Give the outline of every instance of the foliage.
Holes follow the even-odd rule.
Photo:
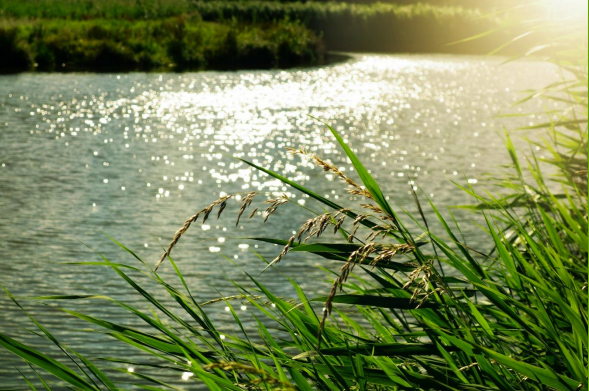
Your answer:
[[[6,45],[12,54],[3,58],[6,63],[2,68],[21,71],[31,69],[34,60],[37,70],[48,71],[90,70],[113,71],[164,69],[218,69],[286,67],[321,62],[323,50],[316,35],[298,23],[256,24],[241,25],[204,22],[197,18],[174,17],[165,19],[141,21],[109,20],[69,21],[65,23],[57,20],[6,22],[4,28],[0,28],[2,39],[11,39]],[[15,59],[19,55],[25,59]]]
[[[198,12],[217,12],[247,15],[256,15],[263,21],[299,14],[308,15],[326,13],[351,13],[367,15],[380,12],[412,14],[432,11],[439,14],[451,13],[468,15],[476,12],[476,8],[487,3],[482,1],[474,3],[468,0],[461,6],[459,1],[445,0],[435,0],[417,3],[409,1],[386,4],[379,2],[368,5],[357,5],[331,1],[319,2],[309,1],[305,2],[295,1],[280,2],[272,0],[198,1],[194,2],[185,0],[95,0],[91,1],[79,0],[4,0],[0,8],[0,16],[16,18],[60,18],[76,20],[82,20],[98,18],[105,19],[124,19],[133,20],[158,19]]]
[[[0,16],[16,24],[27,24],[33,18],[36,24],[54,24],[54,19],[66,19],[65,26],[69,25],[88,20],[98,24],[126,23],[136,30],[148,21],[156,24],[163,19],[183,20],[181,24],[190,26],[201,18],[206,21],[230,25],[236,24],[240,32],[250,25],[261,26],[283,26],[288,29],[291,21],[305,26],[319,36],[328,50],[338,51],[433,52],[485,53],[491,49],[495,41],[482,39],[475,44],[469,42],[451,46],[446,45],[465,36],[475,35],[490,29],[496,29],[501,22],[499,18],[481,18],[483,12],[476,7],[452,5],[456,2],[412,3],[403,4],[383,3],[358,4],[343,2],[287,2],[255,0],[241,1],[208,1],[122,0],[74,1],[40,0],[5,0],[0,7]],[[123,36],[109,39],[111,45],[124,40]],[[200,58],[200,53],[191,53],[192,58]]]
[[[493,42],[485,40],[479,42],[475,45],[469,43],[453,46],[446,46],[451,42],[456,41],[465,36],[475,35],[498,26],[501,21],[493,18],[481,19],[481,13],[476,9],[448,6],[433,5],[417,3],[404,5],[379,3],[369,4],[354,4],[335,2],[282,3],[265,1],[230,2],[224,1],[198,1],[193,4],[193,9],[199,13],[204,20],[234,20],[249,22],[256,22],[272,20],[298,20],[315,31],[321,33],[328,50],[404,52],[444,52],[483,53],[490,50]]]
[[[2,55],[0,58],[0,73],[8,73],[30,68],[32,63],[26,42],[21,42],[18,38],[18,31],[14,28],[0,30],[0,46],[2,49]]]

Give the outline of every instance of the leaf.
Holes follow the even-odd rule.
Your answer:
[[[69,368],[46,355],[15,340],[1,333],[0,334],[0,346],[25,360],[30,363],[41,368],[62,380],[75,387],[85,390],[98,390],[92,384],[88,383],[85,379]]]
[[[403,298],[383,296],[367,295],[357,295],[349,294],[347,295],[338,295],[334,297],[332,301],[336,303],[370,306],[376,307],[387,308],[403,309],[416,310],[420,303],[412,300],[409,298]],[[438,307],[438,304],[433,302],[425,302],[418,308],[434,308]],[[314,298],[310,301],[320,301],[325,302],[329,297],[317,297],[319,298]]]
[[[309,357],[317,356],[319,353],[326,356],[347,356],[351,353],[369,356],[397,356],[408,357],[422,355],[440,355],[439,351],[435,344],[429,343],[372,343],[374,344],[352,345],[341,347],[324,348],[317,351],[307,351],[292,358],[298,360]],[[446,350],[454,351],[459,350],[451,345]]]

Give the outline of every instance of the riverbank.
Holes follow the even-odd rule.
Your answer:
[[[416,52],[484,54],[495,48],[493,41],[484,39],[453,46],[447,44],[497,27],[499,22],[494,19],[482,19],[479,9],[445,5],[376,3],[360,4],[333,2],[222,1],[171,2],[162,0],[135,1],[131,0],[63,1],[50,0],[6,0],[0,10],[0,44],[4,53],[0,61],[0,74],[34,70],[45,71],[100,71],[167,70],[174,71],[215,69],[220,70],[278,68],[322,64],[325,60],[325,51]]]
[[[202,21],[198,16],[182,16],[155,20],[126,20],[96,19],[84,21],[72,20],[4,20],[5,27],[0,28],[0,45],[5,53],[0,60],[0,71],[5,73],[34,70],[45,71],[78,71],[83,70],[106,71],[161,70],[181,71],[186,70],[257,68],[281,68],[321,63],[324,58],[324,48],[318,36],[302,25],[292,22],[254,24],[220,23]]]
[[[339,2],[218,1],[108,0],[85,1],[27,0],[5,0],[0,9],[0,43],[4,53],[0,61],[0,74],[27,71],[102,71],[165,70],[174,71],[215,69],[220,70],[278,68],[323,64],[326,50],[336,51],[486,53],[494,47],[488,42],[448,46],[452,42],[496,27],[497,21],[490,19],[481,20],[478,9],[451,5],[374,3],[358,4]]]

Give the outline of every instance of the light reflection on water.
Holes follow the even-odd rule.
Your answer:
[[[329,159],[348,175],[354,176],[352,165],[340,152],[326,128],[310,115],[328,123],[338,130],[376,177],[395,208],[410,207],[409,182],[420,187],[442,208],[467,201],[450,179],[484,188],[483,172],[494,172],[509,160],[496,131],[501,123],[495,117],[521,97],[517,91],[541,86],[556,77],[551,67],[532,62],[500,66],[500,60],[480,57],[440,56],[394,56],[358,55],[348,62],[320,68],[279,71],[208,72],[184,74],[25,74],[0,77],[0,242],[2,283],[16,295],[44,295],[81,292],[84,287],[148,308],[107,269],[57,265],[63,261],[92,261],[100,259],[84,243],[116,261],[133,263],[133,259],[118,249],[100,231],[124,243],[153,265],[182,221],[225,193],[260,191],[272,197],[284,193],[300,204],[317,209],[316,204],[271,178],[259,174],[231,156],[239,157],[285,174],[289,178],[306,184],[327,198],[344,203],[350,198],[335,177],[286,152],[285,147],[302,147]],[[251,236],[288,237],[311,215],[293,206],[285,206],[261,226],[261,211],[252,223],[245,218],[234,228],[238,204],[233,202],[219,221],[211,217],[204,226],[194,225],[173,252],[198,300],[205,301],[235,292],[229,279],[248,285],[241,270],[257,273],[264,267],[252,250],[271,260],[281,249],[237,238]],[[90,336],[74,329],[89,325],[65,319],[57,310],[27,303],[58,337],[67,337],[69,345],[93,356],[124,354],[120,345],[106,343],[100,335]],[[279,274],[294,277],[309,294],[326,292],[329,287],[322,272],[311,266],[317,261],[288,255],[276,271],[269,271],[259,278],[278,294],[287,296],[293,292]],[[47,343],[29,336],[18,325],[30,326],[4,295],[0,299],[0,330],[39,346]],[[137,325],[137,321],[116,308],[97,301],[83,301],[84,310],[124,324]],[[0,351],[0,384],[12,387],[23,386],[8,361],[12,356]],[[208,307],[214,321],[223,322],[226,335],[238,332],[223,302]],[[521,118],[522,124],[545,122],[541,116]],[[250,322],[249,310],[236,303],[234,307]],[[542,101],[521,110],[542,110]],[[172,271],[164,266],[161,274],[172,279]],[[476,245],[477,233],[469,232]]]

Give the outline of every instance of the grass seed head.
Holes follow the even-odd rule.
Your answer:
[[[240,219],[245,211],[249,206],[250,205],[257,194],[257,192],[249,192],[243,199],[239,211],[236,223],[236,227],[239,223]],[[253,211],[255,212],[257,209]]]
[[[225,208],[227,200],[233,196],[231,195],[227,195],[222,197],[221,197],[203,209],[187,219],[183,225],[175,234],[173,238],[168,247],[155,266],[154,271],[157,271],[160,266],[163,262],[170,254],[172,250],[179,240],[184,233],[188,230],[192,223],[196,222],[200,215],[204,214],[203,220],[203,224],[205,223],[215,206],[220,205],[219,210],[217,215],[218,219]]]

